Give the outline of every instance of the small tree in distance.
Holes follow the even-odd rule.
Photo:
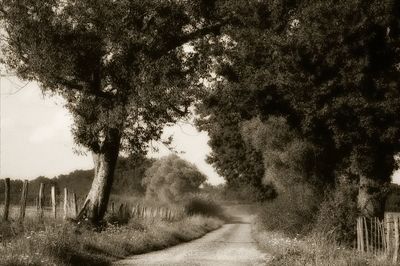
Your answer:
[[[157,161],[148,169],[142,182],[146,189],[146,199],[167,203],[172,203],[181,200],[186,195],[198,191],[201,184],[202,184],[206,181],[206,177],[198,170],[196,166],[180,158],[177,155],[173,154],[162,158]]]

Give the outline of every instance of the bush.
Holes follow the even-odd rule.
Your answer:
[[[186,194],[197,192],[199,189],[200,185],[206,181],[206,177],[200,172],[196,166],[180,158],[177,155],[173,154],[162,158],[155,162],[153,164],[146,172],[145,177],[142,181],[142,183],[146,188],[146,199],[153,201],[167,203],[175,203],[183,199]]]
[[[258,216],[259,222],[263,228],[263,230],[270,231],[276,231],[281,232],[289,236],[293,236],[299,234],[305,234],[311,231],[313,223],[315,222],[316,215],[320,201],[318,196],[310,186],[304,185],[297,185],[290,188],[290,191],[278,195],[274,200],[265,203],[261,205],[261,210]]]
[[[356,225],[356,219],[359,215],[359,211],[357,205],[357,201],[358,187],[356,183],[346,180],[342,180],[332,192],[327,195],[326,199],[322,202],[314,229],[315,233],[323,235],[330,240],[342,245],[350,245],[356,237],[356,233],[354,229]]]
[[[186,214],[191,216],[194,215],[201,215],[209,217],[213,217],[224,218],[224,212],[221,206],[214,201],[210,199],[203,197],[199,196],[196,196],[189,198],[185,204],[184,205],[184,210]]]

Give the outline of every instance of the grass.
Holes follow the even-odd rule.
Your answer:
[[[259,231],[255,228],[253,236],[261,248],[271,255],[268,265],[273,266],[291,265],[292,266],[349,266],[362,266],[367,265],[378,266],[393,265],[383,256],[362,255],[354,250],[340,246],[332,242],[326,241],[323,237],[315,235],[297,238],[295,237],[290,237],[280,232]]]
[[[136,219],[123,226],[109,225],[100,232],[87,227],[65,223],[52,223],[48,222],[40,224],[36,221],[28,221],[21,226],[15,223],[1,224],[0,231],[4,235],[12,229],[18,233],[14,236],[3,237],[0,248],[1,265],[109,265],[114,261],[130,255],[144,253],[165,248],[183,242],[198,238],[210,231],[218,228],[223,224],[219,219],[201,216],[190,216],[178,221],[170,222],[159,220],[142,220]]]
[[[285,196],[273,201],[260,206],[257,219],[253,222],[253,237],[258,244],[260,248],[270,255],[267,262],[271,266],[279,266],[283,265],[300,266],[306,265],[313,266],[360,266],[369,265],[378,266],[393,265],[382,255],[375,256],[359,253],[350,247],[350,245],[340,245],[338,241],[334,240],[322,231],[318,232],[314,227],[317,215],[311,215],[314,203],[311,201],[311,208],[307,207],[306,200],[291,200]],[[304,206],[297,206],[302,203]],[[330,219],[327,216],[325,220]],[[326,215],[326,211],[322,214]]]

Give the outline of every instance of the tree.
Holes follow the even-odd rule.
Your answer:
[[[264,171],[262,153],[258,151],[251,145],[245,142],[240,131],[240,123],[244,120],[243,113],[234,110],[232,106],[236,107],[244,102],[238,102],[234,105],[231,97],[225,97],[215,92],[215,94],[209,94],[197,107],[197,111],[199,115],[196,120],[196,124],[199,129],[207,132],[210,138],[208,143],[212,150],[207,160],[225,180],[227,185],[227,189],[237,191],[247,200],[262,201],[273,198],[275,194],[272,186],[268,183],[263,183]]]
[[[145,193],[145,189],[142,185],[142,181],[145,175],[146,170],[151,167],[155,160],[142,156],[132,156],[125,158],[121,157],[118,159],[117,164],[115,171],[115,178],[112,190],[112,194],[125,195],[142,195]]]
[[[159,139],[164,125],[175,122],[179,118],[188,114],[188,108],[197,97],[202,86],[199,79],[203,71],[208,71],[207,67],[209,58],[200,53],[202,44],[207,44],[209,36],[219,33],[220,27],[228,22],[229,14],[216,7],[216,1],[157,1],[125,0],[121,1],[105,0],[98,1],[52,0],[35,1],[27,0],[3,0],[0,4],[0,19],[2,27],[3,55],[2,61],[22,79],[38,82],[44,92],[62,95],[66,101],[66,106],[74,118],[73,134],[76,142],[92,153],[95,167],[95,177],[80,216],[85,213],[91,222],[97,223],[104,217],[113,181],[113,175],[119,151],[138,154],[146,150],[149,141]],[[185,50],[185,44],[193,49]]]
[[[284,116],[290,126],[298,131],[301,137],[312,143],[316,150],[318,161],[317,176],[328,181],[343,175],[356,179],[359,184],[358,204],[363,214],[369,216],[380,216],[383,212],[383,199],[382,186],[390,180],[391,174],[396,167],[394,156],[400,149],[400,121],[398,114],[400,110],[399,70],[400,54],[398,47],[400,39],[400,3],[392,0],[366,2],[359,0],[337,2],[328,0],[308,1],[265,1],[258,1],[258,10],[257,15],[246,20],[247,29],[227,27],[222,31],[232,40],[232,48],[224,51],[225,60],[220,62],[218,71],[223,77],[215,87],[235,96],[240,91],[248,98],[253,97],[253,101],[247,107],[265,122],[271,114]]]
[[[206,181],[206,177],[198,170],[196,166],[180,158],[177,155],[173,154],[162,158],[153,163],[153,165],[148,169],[142,182],[146,189],[146,198],[152,200],[168,203],[172,203],[177,202],[183,199],[185,195],[198,191],[201,184]]]
[[[300,138],[295,130],[291,129],[284,118],[271,116],[267,121],[263,122],[257,117],[242,123],[241,132],[245,141],[251,145],[262,154],[265,173],[263,177],[265,183],[270,183],[274,185],[278,193],[290,193],[292,187],[300,184],[312,188],[323,187],[327,184],[321,184],[321,180],[316,177],[314,172],[316,167],[317,161],[312,144]]]

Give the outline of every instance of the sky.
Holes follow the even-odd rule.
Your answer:
[[[43,96],[36,83],[25,83],[13,77],[1,77],[1,135],[0,178],[9,177],[15,179],[31,179],[41,176],[53,177],[61,174],[65,174],[77,169],[93,169],[93,162],[90,155],[79,155],[73,151],[78,147],[74,144],[70,128],[72,123],[72,119],[68,112],[63,106],[63,100],[59,97]],[[206,132],[198,132],[194,126],[186,122],[179,122],[176,126],[164,128],[165,136],[173,135],[174,139],[172,145],[178,152],[180,157],[195,164],[208,178],[209,183],[218,184],[224,181],[210,165],[205,162],[206,156],[211,150],[207,143],[209,138]],[[172,153],[165,147],[159,144],[159,152],[150,152],[149,156],[158,158]]]
[[[74,153],[75,146],[70,129],[73,119],[63,107],[63,100],[58,97],[43,96],[37,84],[24,82],[12,77],[0,77],[1,100],[0,127],[1,132],[0,151],[0,178],[9,177],[15,179],[31,179],[41,176],[53,177],[62,174],[66,174],[77,169],[90,169],[94,167],[90,154],[85,156]],[[175,140],[172,144],[178,152],[180,157],[194,164],[208,177],[208,181],[213,184],[219,184],[223,182],[223,178],[219,176],[211,166],[204,161],[211,150],[207,143],[209,138],[206,132],[198,132],[194,126],[185,122],[180,122],[176,126],[164,128],[165,136],[173,135]],[[149,156],[158,158],[170,154],[169,150],[163,146],[159,146],[159,152],[151,152]],[[400,170],[393,175],[393,182],[400,184]]]

